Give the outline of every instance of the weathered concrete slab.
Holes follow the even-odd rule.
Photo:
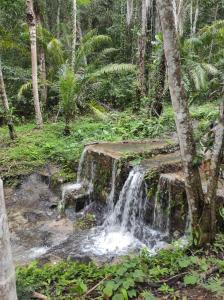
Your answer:
[[[138,155],[138,154],[143,156],[145,153],[145,156],[150,155],[162,153],[167,153],[175,151],[178,147],[179,146],[175,144],[170,140],[165,141],[157,140],[148,140],[144,141],[129,141],[105,143],[98,143],[90,145],[87,145],[86,148],[88,151],[92,151],[106,155],[116,159],[124,157],[128,155]]]

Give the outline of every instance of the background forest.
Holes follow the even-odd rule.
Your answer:
[[[171,107],[161,29],[156,1],[137,1],[131,0],[99,1],[50,1],[34,1],[33,13],[36,17],[35,25],[37,32],[37,68],[38,79],[35,83],[39,90],[34,96],[32,88],[32,72],[30,50],[29,15],[25,1],[1,1],[0,6],[0,49],[2,82],[1,93],[6,95],[8,104],[0,106],[0,121],[2,125],[10,120],[16,125],[27,124],[16,129],[23,132],[32,129],[32,123],[35,117],[34,100],[39,102],[39,109],[36,113],[36,125],[42,127],[42,118],[45,124],[44,134],[39,133],[39,148],[31,142],[32,136],[25,134],[20,135],[19,142],[8,153],[2,152],[5,163],[13,161],[16,155],[37,165],[50,157],[59,162],[63,162],[63,166],[70,165],[71,160],[75,162],[80,154],[80,142],[89,142],[89,135],[94,140],[140,139],[157,136],[174,131],[175,126]],[[175,24],[179,37],[183,77],[192,113],[198,128],[199,139],[217,117],[217,104],[222,96],[223,84],[223,46],[224,30],[222,1],[190,1],[174,1]],[[22,146],[29,143],[29,152]],[[96,118],[100,125],[94,129]],[[72,134],[71,139],[62,136]],[[79,122],[70,124],[79,118]],[[64,130],[61,121],[65,123]],[[82,119],[86,114],[87,120]],[[74,129],[70,132],[70,125]]]

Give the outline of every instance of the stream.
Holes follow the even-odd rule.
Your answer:
[[[145,217],[149,210],[149,200],[147,194],[147,185],[145,179],[145,168],[141,166],[136,166],[131,169],[119,193],[117,193],[117,182],[120,172],[117,158],[112,161],[110,189],[105,203],[93,199],[94,189],[94,182],[96,174],[96,161],[91,161],[87,164],[88,155],[85,149],[79,163],[77,182],[73,184],[66,184],[61,187],[61,192],[52,190],[49,184],[38,174],[33,174],[24,179],[20,185],[14,190],[6,191],[6,200],[9,217],[13,255],[16,264],[24,264],[38,258],[44,261],[54,262],[68,257],[84,262],[94,260],[103,262],[124,255],[138,252],[145,247],[151,254],[155,254],[157,250],[166,247],[171,240],[169,234],[169,215],[171,194],[168,198],[165,210],[160,204],[160,188],[164,183],[159,182],[158,189],[153,199],[154,203],[150,213],[152,217],[150,221]],[[91,225],[80,229],[75,225],[81,222],[85,223],[85,217],[94,216]],[[70,205],[66,202],[72,197]],[[159,181],[168,179],[164,177]]]

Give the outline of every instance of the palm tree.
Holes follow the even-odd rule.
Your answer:
[[[76,110],[76,102],[75,98],[76,90],[76,81],[75,76],[73,70],[66,65],[65,65],[61,72],[59,79],[59,89],[60,103],[62,108],[65,121],[64,135],[70,135],[70,122]]]
[[[36,17],[34,12],[33,1],[34,0],[26,0],[27,8],[27,21],[29,29],[30,36],[31,52],[32,72],[32,80],[33,90],[34,106],[35,110],[36,124],[39,129],[43,127],[43,122],[40,104],[39,98],[38,85],[38,80],[37,53],[37,38],[36,21]]]
[[[65,121],[65,127],[64,132],[66,135],[70,134],[70,130],[69,123],[77,111],[78,107],[81,106],[80,99],[83,92],[85,92],[86,87],[96,82],[98,78],[106,74],[112,74],[116,73],[118,74],[131,72],[135,72],[135,66],[130,64],[111,64],[101,67],[100,60],[100,56],[110,53],[116,49],[107,47],[111,45],[111,38],[105,35],[95,35],[95,31],[91,31],[84,36],[76,52],[76,56],[74,68],[70,68],[63,58],[63,52],[58,41],[54,39],[49,43],[48,49],[51,53],[51,56],[60,64],[60,62],[64,61],[59,72],[59,83],[57,84],[59,89],[60,103],[63,113]],[[86,64],[85,58],[95,53],[95,61],[94,59],[90,65]]]
[[[73,23],[72,34],[73,34],[72,41],[72,68],[73,70],[75,66],[76,52],[76,47],[77,31],[77,1],[75,0],[73,0],[73,11],[72,15],[73,19]]]

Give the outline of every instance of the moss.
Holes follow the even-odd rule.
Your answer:
[[[74,224],[74,230],[83,230],[90,229],[96,226],[96,218],[94,214],[91,214],[89,213],[87,214],[76,222]]]

